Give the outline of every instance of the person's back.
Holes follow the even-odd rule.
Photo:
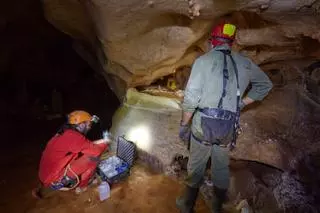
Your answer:
[[[199,108],[218,108],[218,105],[223,93],[223,82],[224,74],[222,71],[224,68],[224,53],[221,51],[229,51],[235,62],[237,67],[239,78],[240,97],[242,97],[250,82],[253,88],[249,92],[247,96],[254,100],[262,100],[269,91],[272,86],[271,82],[258,66],[253,63],[250,59],[236,52],[231,51],[230,46],[225,44],[215,47],[210,51],[197,59],[194,64],[192,71],[185,93],[185,97],[183,105],[184,108],[192,110],[195,106]],[[227,110],[235,113],[237,109],[237,81],[233,64],[231,60],[230,56],[226,56],[228,75],[225,89],[226,93],[223,99],[222,109]],[[199,136],[202,135],[201,122],[201,112],[196,110],[193,120],[192,130],[194,134]],[[202,88],[197,90],[193,88]],[[255,89],[258,85],[259,89]]]
[[[85,138],[82,134],[75,130],[69,129],[60,134],[56,134],[48,143],[42,155],[41,162],[40,160],[39,177],[40,179],[45,186],[49,186],[52,182],[57,180],[63,175],[65,168],[72,160],[76,158],[84,147],[90,145],[91,142]]]
[[[272,83],[264,72],[248,58],[231,51],[231,47],[235,37],[235,26],[231,24],[222,24],[214,28],[211,35],[211,41],[212,49],[207,53],[200,57],[194,62],[190,76],[185,90],[184,99],[182,105],[183,113],[180,125],[179,137],[183,140],[190,143],[190,155],[188,165],[188,176],[186,179],[186,190],[183,196],[177,199],[177,207],[184,213],[193,212],[196,199],[202,182],[208,159],[211,157],[211,169],[214,192],[214,196],[212,208],[215,213],[219,213],[222,209],[222,205],[225,200],[230,181],[229,168],[229,161],[228,150],[235,147],[235,143],[239,124],[240,111],[244,106],[256,101],[262,100],[268,93],[272,87]],[[243,96],[248,86],[250,82],[252,86],[244,98]]]

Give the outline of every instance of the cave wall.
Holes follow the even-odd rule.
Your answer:
[[[218,22],[221,17],[232,21],[238,25],[239,29],[235,49],[248,55],[259,64],[272,62],[287,59],[296,59],[310,56],[319,58],[319,0],[301,1],[297,0],[293,1],[280,0],[274,1],[266,0],[262,1],[252,0],[235,1],[187,0],[162,1],[158,0],[140,1],[116,1],[94,0],[87,1],[67,0],[44,0],[43,5],[46,18],[57,28],[88,46],[89,52],[96,55],[96,61],[107,75],[111,86],[119,96],[123,97],[127,88],[150,84],[157,79],[171,73],[180,66],[191,65],[195,58],[203,54],[195,49],[206,50],[208,33],[212,25]]]
[[[211,1],[200,1],[194,4],[184,1],[163,2],[157,1],[140,2],[92,1],[74,1],[44,0],[43,5],[45,16],[55,27],[72,36],[75,40],[73,47],[88,63],[94,69],[102,73],[120,99],[128,87],[132,86],[147,85],[161,77],[172,73],[186,62],[178,62],[181,58],[189,60],[188,65],[206,48],[202,42],[216,17],[237,10],[244,10],[248,12],[235,12],[226,17],[238,25],[240,29],[237,37],[236,50],[251,52],[253,58],[266,70],[270,69],[270,62],[278,61],[281,54],[288,58],[317,57],[319,35],[317,10],[319,1],[298,2],[278,1],[268,2],[244,1],[240,4],[229,1],[222,2],[213,5]],[[35,82],[49,82],[53,87],[61,83],[60,79],[63,75],[66,81],[65,91],[77,85],[75,76],[79,75],[79,70],[83,69],[80,63],[74,63],[75,67],[67,63],[57,63],[57,55],[66,62],[77,61],[76,57],[67,54],[67,49],[59,49],[70,45],[71,40],[54,29],[43,20],[41,7],[34,1],[24,1],[22,5],[30,14],[19,10],[15,13],[8,13],[9,9],[18,8],[19,1],[11,1],[6,10],[2,9],[1,26],[2,37],[4,45],[1,52],[1,71],[6,70],[17,79],[18,90],[23,90],[24,81],[31,79]],[[273,143],[264,144],[258,143],[251,144],[250,135],[243,137],[241,152],[233,154],[235,158],[242,158],[247,156],[249,160],[261,161],[282,169],[286,169],[291,158],[290,154],[286,160],[277,159],[284,151]],[[295,97],[285,101],[280,94],[277,103],[284,106],[274,107],[274,115],[285,115],[281,121],[266,115],[270,123],[276,123],[280,126],[288,126],[291,122],[290,118],[296,114],[293,107],[297,105],[295,94],[298,90],[294,90],[288,97]],[[251,122],[249,126],[256,126],[260,124],[258,112],[252,111],[248,114],[257,120]],[[26,97],[18,97],[13,103],[23,109],[28,109],[17,103]],[[302,70],[302,67],[291,68],[286,72],[294,76],[295,70]],[[290,52],[289,47],[301,49],[300,54]],[[274,152],[279,154],[277,158],[262,154]],[[277,132],[275,129],[261,130],[261,134],[265,131],[270,133]],[[3,104],[2,106],[13,111],[13,107]],[[264,51],[270,56],[262,58]],[[316,88],[317,82],[308,85]],[[277,68],[285,66],[276,63]],[[296,74],[302,79],[304,74]],[[79,77],[85,79],[86,73]],[[36,46],[39,52],[33,52]],[[163,72],[156,69],[158,65]],[[249,144],[251,151],[245,147]],[[303,89],[303,83],[298,87]],[[25,27],[28,22],[33,23]],[[59,42],[63,38],[65,43]],[[49,44],[43,41],[50,40]]]

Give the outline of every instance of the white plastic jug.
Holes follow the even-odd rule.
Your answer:
[[[109,184],[105,181],[103,181],[98,187],[100,201],[103,201],[109,198],[110,196],[110,188]]]

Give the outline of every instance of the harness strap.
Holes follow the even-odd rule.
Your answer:
[[[80,179],[78,175],[72,170],[70,163],[69,163],[66,168],[64,174],[64,176],[67,176],[67,172],[69,171],[76,177],[76,181],[77,181],[75,185],[69,189],[73,189],[77,187],[80,183]]]
[[[229,54],[224,51],[224,52],[222,50],[220,51],[224,53],[224,59],[223,74],[223,88],[221,97],[219,101],[218,108],[221,109],[222,109],[223,101],[223,99],[226,95],[226,88],[227,82],[229,78],[229,75],[227,67],[227,64],[226,55]]]
[[[61,181],[61,180],[57,182],[53,183],[51,183],[52,188],[56,190],[64,191],[68,191],[73,189],[77,187],[80,183],[80,179],[78,175],[72,170],[70,163],[66,166],[66,167],[62,178],[67,177],[67,174],[69,170],[76,178],[76,184],[74,186],[70,187],[68,187],[64,186],[64,185]],[[59,188],[56,188],[57,187]]]
[[[235,62],[232,56],[230,54],[230,58],[233,64],[233,66],[235,70],[236,77],[237,83],[237,114],[240,115],[240,90],[239,81],[238,70]],[[237,116],[238,118],[239,121],[239,116]]]
[[[237,98],[236,117],[235,126],[234,128],[233,139],[230,146],[231,151],[235,146],[236,145],[237,131],[238,127],[239,129],[240,110],[240,90],[239,81],[238,70],[235,62],[233,56],[232,58],[231,51],[229,50],[217,50],[224,54],[224,58],[223,77],[223,90],[222,95],[219,102],[218,107],[219,108],[221,109],[222,108],[223,100],[226,94],[226,88],[227,80],[229,79],[229,75],[228,73],[226,56],[228,55],[230,58],[232,62],[234,69],[236,77],[237,87],[237,94],[236,92]]]

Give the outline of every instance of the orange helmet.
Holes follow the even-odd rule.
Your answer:
[[[79,110],[78,110],[71,112],[68,116],[68,123],[72,125],[76,125],[84,122],[90,121],[90,122],[92,121],[92,117],[88,112]]]
[[[213,46],[216,46],[224,44],[228,44],[231,46],[235,38],[236,28],[236,26],[232,24],[228,23],[222,23],[213,28],[211,34],[211,42]]]

